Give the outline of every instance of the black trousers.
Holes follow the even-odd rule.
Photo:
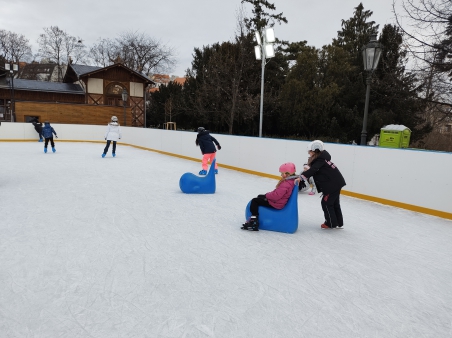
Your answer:
[[[252,216],[258,216],[258,210],[259,206],[264,206],[273,208],[269,203],[268,201],[260,198],[254,198],[251,200],[250,209]]]
[[[37,128],[35,127],[36,132],[39,134],[39,138],[42,139],[42,128]]]
[[[107,154],[109,147],[111,142],[113,142],[112,151],[112,153],[115,153],[116,149],[116,144],[117,142],[115,141],[107,140],[106,147],[104,149],[104,154]]]
[[[321,206],[325,216],[325,224],[333,228],[340,226],[343,226],[343,218],[340,203],[340,193],[341,189],[335,192],[322,196]]]
[[[53,138],[53,136],[49,138],[45,138],[45,143],[44,147],[47,148],[48,146],[49,140],[51,144],[51,146],[53,149],[55,146]]]

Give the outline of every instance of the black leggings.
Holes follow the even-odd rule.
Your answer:
[[[115,153],[116,149],[116,141],[107,140],[106,147],[104,149],[104,154],[107,154],[109,147],[111,142],[113,142],[112,151],[112,153]]]
[[[49,140],[51,144],[51,146],[53,149],[55,145],[54,143],[53,136],[49,138],[45,138],[45,143],[44,147],[47,148],[48,146]]]
[[[251,200],[250,209],[252,216],[258,216],[258,210],[259,206],[262,206],[269,207],[273,208],[269,203],[268,201],[260,198],[254,198]]]
[[[340,203],[340,190],[336,191],[327,195],[323,195],[322,198],[321,205],[324,212],[325,220],[325,224],[330,227],[334,228],[338,226],[343,226],[343,218]]]

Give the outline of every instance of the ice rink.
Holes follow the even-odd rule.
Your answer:
[[[118,144],[117,158],[101,158],[104,144],[60,142],[56,140],[57,152],[44,154],[42,142],[0,142],[0,337],[95,337],[99,338],[124,337],[213,337],[352,338],[452,337],[452,221],[343,196],[341,200],[345,223],[344,229],[320,229],[323,218],[318,194],[310,196],[305,192],[298,195],[300,221],[298,231],[293,235],[266,231],[253,232],[241,230],[245,206],[251,198],[274,189],[276,180],[219,168],[216,193],[211,195],[187,195],[179,190],[179,178],[186,172],[198,173],[201,163],[164,155]],[[435,186],[424,195],[435,194]],[[217,159],[221,166],[221,151]]]

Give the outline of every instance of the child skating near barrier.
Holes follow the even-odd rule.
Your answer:
[[[118,122],[118,118],[116,116],[112,116],[110,122],[107,126],[106,132],[104,137],[107,142],[102,155],[102,158],[104,158],[108,152],[111,142],[113,143],[112,150],[112,156],[115,157],[116,155],[116,145],[118,140],[121,139],[121,133],[120,126]]]
[[[50,141],[52,152],[56,153],[55,145],[53,137],[54,134],[57,139],[58,137],[53,127],[52,128],[49,121],[45,121],[44,123],[44,127],[42,129],[42,135],[45,140],[44,143],[44,153],[47,153],[48,142],[49,143]]]

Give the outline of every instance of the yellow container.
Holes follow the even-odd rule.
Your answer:
[[[403,125],[387,125],[381,129],[379,141],[379,146],[383,147],[398,148],[408,148],[410,142],[411,130]]]

